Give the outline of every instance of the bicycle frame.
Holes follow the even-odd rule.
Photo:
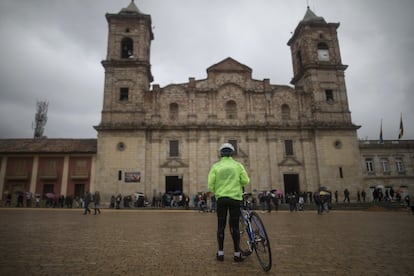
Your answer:
[[[241,227],[240,231],[241,237],[240,241],[242,241],[242,237],[245,232],[248,236],[244,238],[248,247],[247,249],[241,245],[240,250],[245,256],[249,256],[255,251],[257,257],[259,262],[262,267],[266,272],[270,271],[272,266],[272,262],[271,251],[269,241],[264,225],[261,219],[257,213],[253,211],[250,211],[249,202],[244,196],[243,200],[243,204],[240,208],[240,222],[239,227]],[[243,220],[243,224],[241,223]]]
[[[251,220],[251,214],[250,209],[247,205],[243,204],[244,205],[240,207],[241,216],[245,224],[245,229],[247,232],[249,240],[248,243],[250,253],[254,252],[253,251],[252,245],[255,238],[254,236],[255,236],[252,229]]]

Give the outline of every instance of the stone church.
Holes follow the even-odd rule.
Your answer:
[[[414,193],[414,140],[391,140],[380,143],[374,140],[359,141],[357,137],[358,126],[352,122],[344,74],[347,66],[342,63],[338,38],[339,23],[329,23],[308,9],[287,43],[291,51],[293,74],[290,85],[272,84],[269,79],[253,79],[251,68],[228,56],[207,68],[205,79],[189,78],[187,83],[162,86],[153,83],[150,58],[151,43],[154,38],[151,15],[143,14],[132,0],[129,6],[114,14],[106,14],[108,25],[108,41],[106,59],[101,62],[105,70],[104,99],[100,124],[96,125],[97,139],[0,139],[0,190],[3,200],[10,194],[15,198],[17,194],[27,192],[44,196],[49,193],[66,196],[82,197],[85,191],[100,191],[104,206],[112,196],[119,193],[124,196],[142,192],[149,198],[167,192],[182,192],[191,196],[207,190],[207,176],[211,165],[219,159],[219,146],[227,141],[236,148],[235,159],[243,163],[252,181],[246,191],[256,193],[266,190],[279,189],[285,193],[314,191],[324,185],[341,193],[346,187],[351,193],[351,201],[356,200],[357,191],[366,190],[369,200],[373,190],[378,187],[399,191],[403,196]]]
[[[290,48],[294,74],[290,85],[271,84],[269,79],[258,80],[252,78],[252,69],[229,56],[207,68],[206,79],[195,79],[190,77],[187,83],[168,85],[164,87],[151,83],[153,79],[150,60],[151,42],[154,38],[150,15],[142,13],[132,0],[129,6],[114,14],[105,14],[109,26],[107,55],[102,64],[105,69],[104,99],[101,122],[94,128],[98,131],[96,166],[96,188],[106,197],[117,193],[126,194],[141,191],[149,195],[179,190],[187,194],[193,194],[206,189],[207,174],[211,165],[218,160],[218,147],[225,142],[233,144],[236,149],[235,159],[244,164],[251,178],[250,192],[255,192],[277,188],[286,192],[313,191],[320,186],[339,187],[359,187],[362,175],[361,165],[356,161],[360,156],[357,134],[358,125],[353,124],[349,107],[344,73],[347,67],[342,63],[337,30],[340,23],[329,23],[317,16],[308,8],[304,17],[299,23],[287,44]]]

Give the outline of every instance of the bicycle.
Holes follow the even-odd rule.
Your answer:
[[[239,221],[240,241],[240,252],[245,256],[249,256],[255,251],[256,255],[261,266],[263,270],[267,272],[271,270],[272,266],[272,258],[270,244],[269,239],[262,221],[258,214],[254,211],[250,211],[250,203],[247,198],[248,194],[243,194],[243,204],[240,208],[241,215]],[[245,243],[241,242],[245,240]]]

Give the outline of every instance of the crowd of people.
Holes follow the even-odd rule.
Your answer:
[[[332,207],[332,203],[351,203],[351,193],[346,187],[342,193],[342,198],[337,190],[333,193],[325,187],[321,187],[317,192],[288,193],[284,194],[279,190],[262,191],[254,195],[250,195],[249,203],[251,209],[256,209],[266,212],[277,211],[282,204],[287,204],[290,211],[304,211],[307,204],[315,204],[320,213],[329,211]],[[188,209],[192,207],[204,212],[216,212],[216,199],[212,193],[208,192],[200,192],[191,197],[184,193],[172,192],[168,192],[163,194],[154,195],[150,203],[142,193],[122,196],[121,194],[113,195],[110,200],[109,208],[119,209],[124,208],[142,207],[163,208],[181,208]],[[85,202],[96,203],[97,192],[91,195],[88,200],[88,192],[81,196],[64,195],[56,196],[53,194],[46,194],[42,197],[38,192],[37,194],[18,192],[14,198],[11,194],[6,194],[3,207],[35,207],[58,208],[85,208]],[[377,186],[372,192],[371,198],[373,203],[386,202],[398,202],[410,208],[414,208],[409,196],[405,195],[403,199],[400,191],[396,191],[392,188],[386,189]],[[356,196],[353,201],[355,203],[363,203],[367,202],[367,194],[364,189],[356,191]],[[12,205],[12,199],[16,200]]]

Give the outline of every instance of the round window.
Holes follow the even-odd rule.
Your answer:
[[[117,144],[117,149],[120,151],[126,150],[124,149],[126,148],[125,143],[121,142],[120,142]]]
[[[342,142],[340,140],[336,140],[334,143],[334,147],[338,149],[342,148]]]

